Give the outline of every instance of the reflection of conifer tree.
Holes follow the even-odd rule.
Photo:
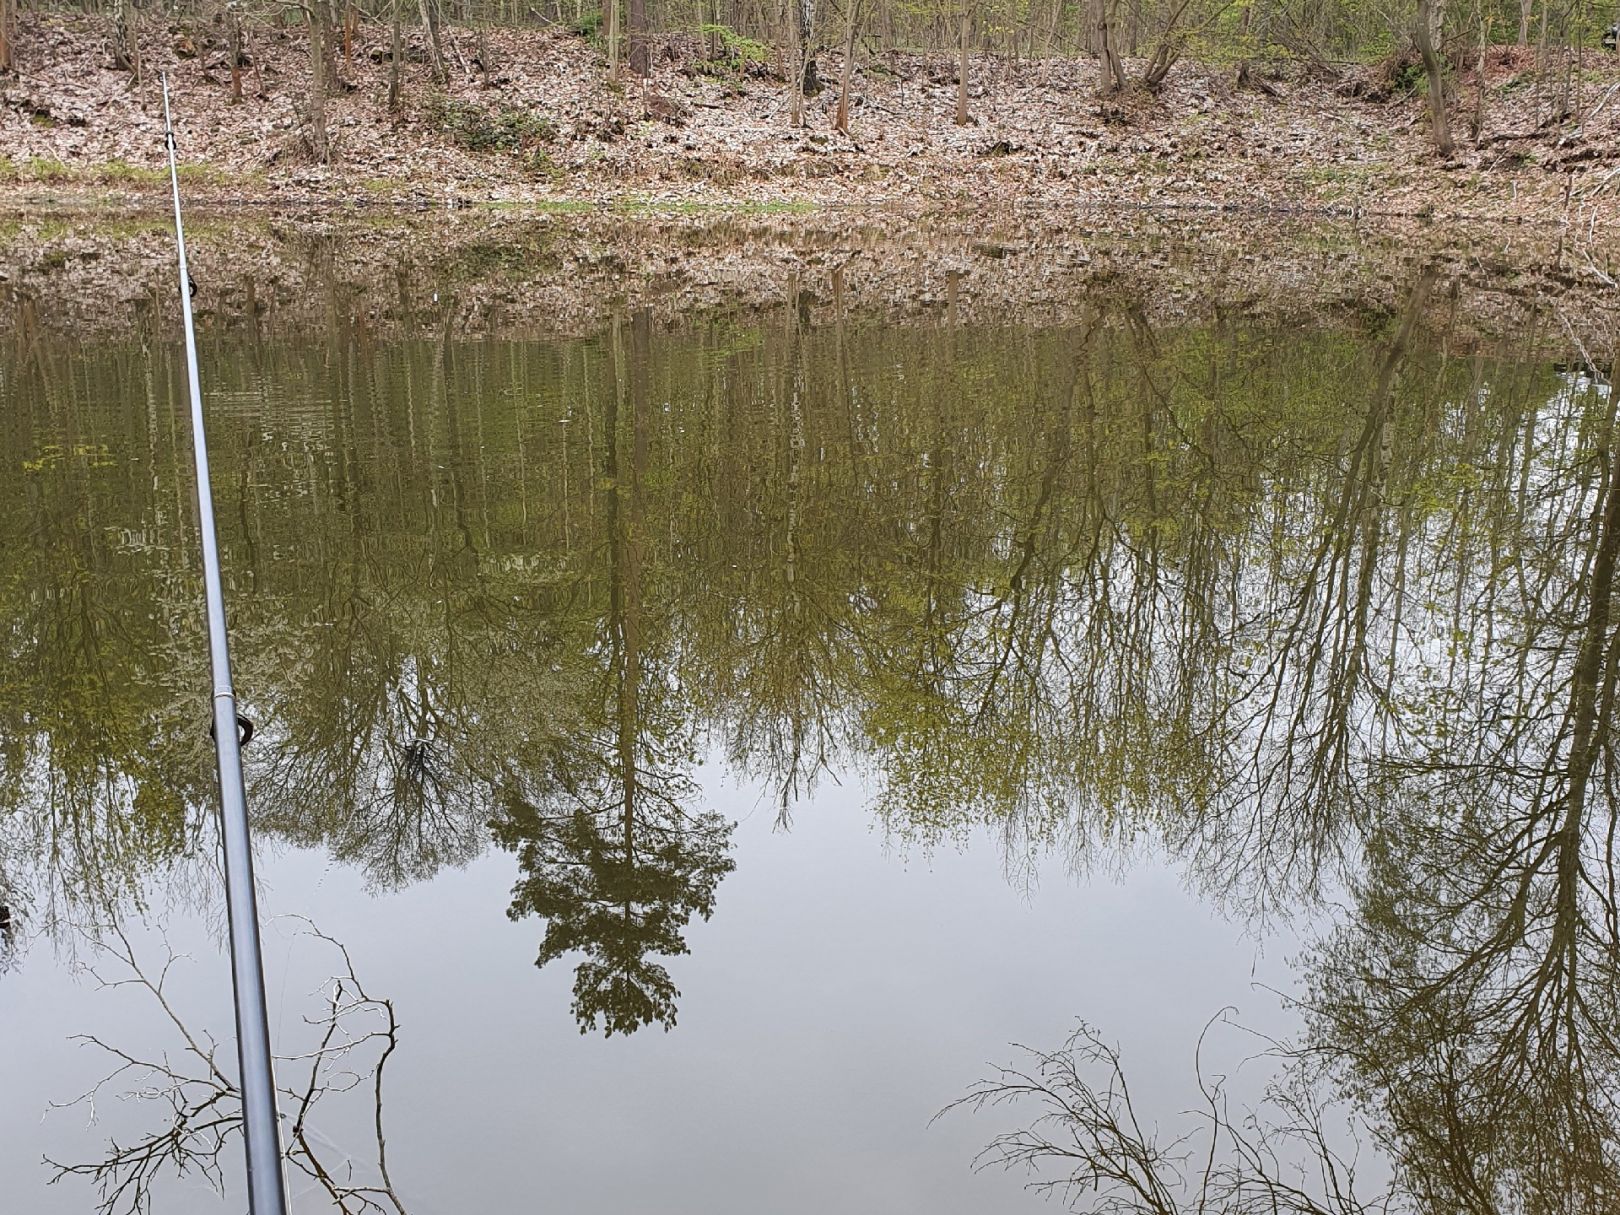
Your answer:
[[[682,932],[694,914],[706,919],[713,910],[716,886],[733,865],[727,853],[731,828],[713,813],[687,814],[681,802],[692,786],[678,766],[691,749],[678,744],[687,714],[646,700],[648,689],[662,683],[645,669],[643,590],[644,545],[641,494],[647,455],[647,387],[650,317],[640,312],[632,321],[628,374],[616,323],[611,342],[614,390],[606,394],[603,469],[607,490],[609,608],[601,728],[553,762],[555,788],[543,809],[513,790],[493,828],[498,842],[516,852],[523,875],[514,888],[511,917],[541,916],[548,922],[536,961],[541,967],[575,950],[586,955],[576,968],[573,1010],[583,1032],[599,1024],[606,1034],[630,1033],[653,1022],[674,1025],[678,990],[665,966],[653,959],[686,953]],[[621,468],[619,418],[629,380],[630,457]]]
[[[541,967],[574,950],[586,955],[576,968],[573,1011],[583,1032],[599,1024],[605,1034],[630,1033],[653,1022],[673,1026],[679,992],[665,966],[654,958],[686,953],[682,933],[694,914],[706,919],[712,913],[718,881],[734,867],[728,855],[730,827],[711,813],[688,819],[668,805],[651,813],[630,803],[595,807],[582,802],[549,813],[517,799],[494,826],[497,840],[515,851],[523,875],[515,886],[510,913],[514,919],[537,914],[548,921],[536,961]]]

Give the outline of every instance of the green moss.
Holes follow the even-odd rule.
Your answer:
[[[490,107],[438,96],[429,102],[426,110],[429,120],[457,146],[473,153],[531,151],[553,141],[556,135],[555,128],[548,119],[528,109],[501,104]]]

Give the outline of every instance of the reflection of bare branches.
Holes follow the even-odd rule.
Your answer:
[[[15,914],[8,903],[0,901],[0,975],[4,973],[15,963],[17,924]],[[4,898],[4,886],[0,885],[0,900]]]
[[[1358,1194],[1355,1159],[1338,1146],[1328,1120],[1329,1110],[1306,1073],[1295,1070],[1269,1088],[1259,1110],[1233,1111],[1223,1078],[1205,1075],[1200,1038],[1195,1071],[1202,1102],[1189,1128],[1166,1137],[1138,1112],[1118,1050],[1083,1022],[1062,1047],[1049,1052],[1023,1047],[1027,1063],[1001,1067],[940,1113],[1033,1104],[1039,1112],[1028,1126],[998,1135],[978,1157],[975,1166],[1020,1170],[1032,1175],[1027,1188],[1061,1197],[1070,1206],[1088,1198],[1086,1210],[1116,1215],[1385,1215],[1400,1208],[1392,1192],[1365,1199]],[[1204,1029],[1226,1021],[1226,1009]]]
[[[168,988],[171,972],[181,957],[169,949],[155,978],[142,966],[127,935],[115,927],[107,941],[92,941],[93,946],[116,963],[121,977],[109,978],[92,966],[86,969],[102,989],[134,988],[147,994],[182,1044],[182,1050],[142,1057],[88,1033],[73,1038],[104,1053],[117,1063],[114,1069],[78,1098],[53,1108],[85,1107],[94,1123],[98,1098],[111,1091],[122,1099],[153,1104],[163,1110],[162,1127],[128,1142],[110,1141],[102,1159],[82,1163],[50,1161],[53,1184],[67,1177],[84,1178],[97,1188],[100,1215],[143,1215],[154,1210],[157,1187],[166,1174],[202,1176],[217,1192],[225,1190],[221,1154],[243,1129],[239,1089],[217,1062],[218,1044],[210,1034],[193,1030],[177,1009]],[[279,1085],[287,1162],[310,1179],[342,1215],[406,1215],[388,1172],[383,1117],[384,1068],[396,1048],[398,1027],[391,1001],[371,996],[359,980],[346,947],[305,920],[304,934],[333,950],[341,963],[322,984],[323,1012],[303,1020],[319,1034],[317,1044],[307,1052],[279,1057],[284,1073],[297,1074],[298,1083]],[[376,1182],[358,1181],[356,1163],[317,1132],[310,1120],[315,1107],[330,1095],[358,1090],[367,1086],[372,1095]]]

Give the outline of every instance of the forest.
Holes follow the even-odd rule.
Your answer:
[[[1620,77],[1610,8],[1528,0],[1416,1],[1391,5],[1304,0],[956,0],[888,4],[879,0],[625,0],[625,4],[322,0],[59,5],[0,0],[0,187],[137,196],[162,184],[156,74],[168,72],[176,90],[191,189],[214,197],[418,204],[450,194],[475,200],[636,198],[857,203],[905,198],[952,205],[1006,201],[1300,207],[1321,211],[1537,219],[1589,205],[1606,216]]]

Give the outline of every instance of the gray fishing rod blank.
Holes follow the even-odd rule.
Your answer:
[[[182,220],[175,144],[166,74],[162,78],[166,140],[170,165],[193,439],[201,545],[203,555],[213,693],[213,721],[219,783],[224,863],[250,1215],[286,1215],[286,1206],[249,827],[239,745],[236,703],[231,681],[225,611],[210,482],[191,299],[191,291]]]

